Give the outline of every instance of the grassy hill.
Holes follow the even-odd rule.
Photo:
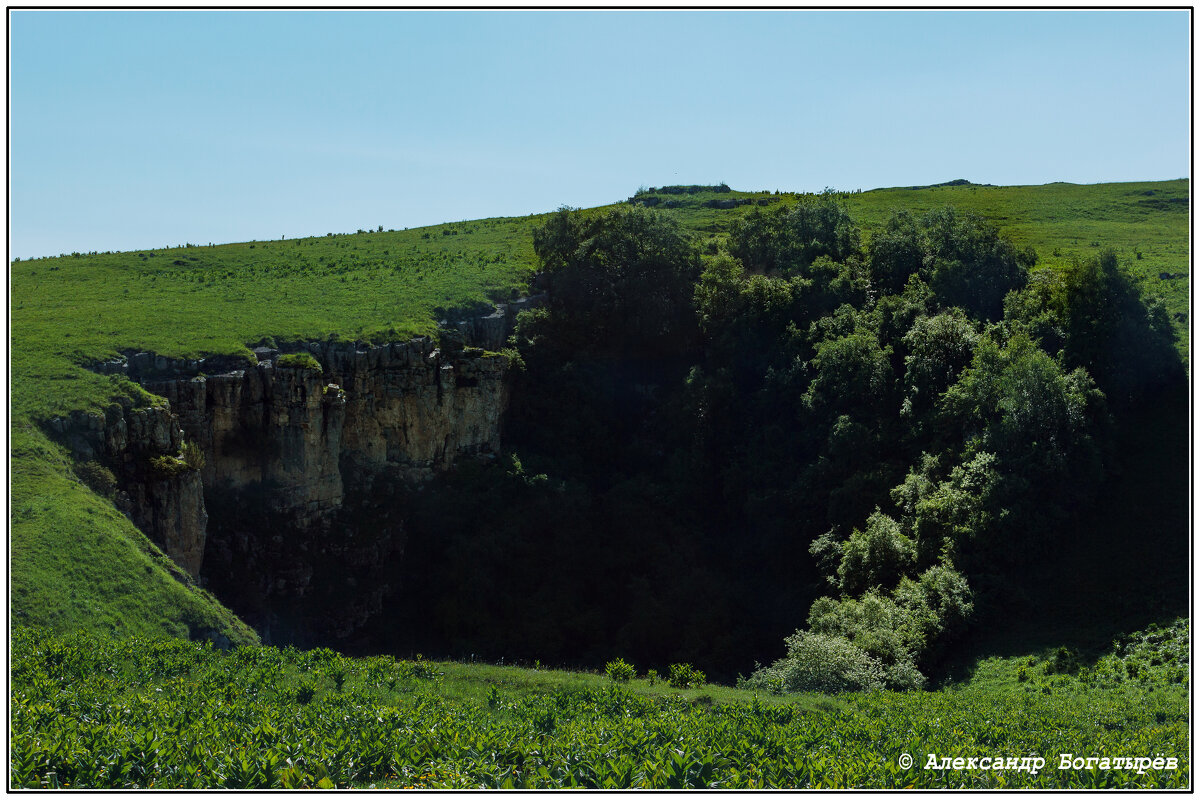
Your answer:
[[[241,352],[262,339],[320,338],[333,335],[377,341],[432,331],[436,309],[505,298],[520,292],[535,267],[530,231],[543,220],[541,215],[454,223],[418,229],[134,251],[125,253],[75,254],[17,262],[10,265],[14,412],[39,419],[67,410],[98,405],[112,388],[78,365],[85,360],[114,356],[119,349],[141,348],[172,356]],[[1188,294],[1188,181],[1088,185],[1060,184],[1027,187],[939,186],[917,189],[881,189],[842,197],[867,236],[899,208],[919,213],[948,204],[987,217],[1017,244],[1033,246],[1047,265],[1111,247],[1146,277],[1151,292],[1163,295],[1172,314],[1186,314]],[[793,203],[795,194],[701,192],[693,195],[662,195],[666,209],[699,235],[719,235],[755,203],[722,210],[705,204],[733,200]]]
[[[530,236],[541,216],[450,223],[415,230],[362,232],[291,239],[41,258],[11,263],[12,509],[12,614],[15,621],[48,625],[59,630],[99,626],[130,633],[161,629],[179,634],[189,627],[216,627],[234,638],[254,637],[212,598],[173,574],[161,554],[131,524],[79,482],[64,451],[45,436],[39,423],[73,409],[102,409],[117,390],[112,382],[83,366],[133,347],[171,356],[242,352],[262,340],[339,337],[380,341],[431,332],[442,309],[504,299],[521,293],[536,267]],[[895,209],[924,210],[949,204],[990,218],[1019,245],[1032,245],[1048,265],[1110,247],[1144,276],[1151,292],[1161,294],[1175,318],[1184,351],[1188,294],[1188,181],[1009,187],[954,185],[848,193],[842,197],[868,237]],[[701,238],[719,237],[734,220],[756,206],[796,202],[790,194],[700,191],[690,194],[646,190],[637,201],[668,209]]]
[[[10,559],[11,617],[15,623],[34,621],[61,631],[94,630],[121,636],[162,634],[194,638],[212,633],[238,644],[256,643],[259,636],[208,593],[192,584],[192,580],[108,501],[97,496],[74,477],[67,454],[42,436],[19,430],[13,437]]]

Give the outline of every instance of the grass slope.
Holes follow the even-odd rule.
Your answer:
[[[146,349],[173,356],[246,352],[246,345],[271,337],[282,340],[336,336],[381,340],[401,339],[434,330],[433,309],[505,297],[518,290],[535,267],[528,218],[451,224],[428,229],[132,252],[69,256],[12,263],[12,343],[15,411],[40,419],[75,408],[98,407],[112,391],[103,380],[79,367],[81,362],[115,355],[120,348]]]
[[[120,389],[82,365],[132,347],[174,356],[240,352],[265,339],[325,338],[395,339],[435,330],[438,309],[504,299],[520,292],[536,267],[530,234],[542,216],[451,223],[427,228],[98,254],[75,254],[10,264],[13,608],[14,618],[59,627],[108,624],[123,617],[130,631],[173,625],[216,603],[154,565],[149,544],[105,503],[73,479],[62,452],[41,434],[39,423],[73,409],[101,410]],[[956,186],[879,190],[842,196],[868,237],[897,208],[919,212],[947,204],[987,216],[1019,244],[1034,246],[1047,264],[1111,247],[1145,276],[1151,291],[1161,293],[1176,316],[1187,312],[1188,181],[1148,183],[1006,187]],[[718,237],[753,205],[716,209],[710,203],[737,199],[792,204],[796,195],[740,192],[661,195],[662,205],[702,238]],[[1175,317],[1181,333],[1186,317]]]
[[[210,631],[224,635],[237,645],[258,643],[257,635],[209,594],[195,586],[189,577],[123,515],[77,480],[71,470],[69,454],[26,423],[13,432],[12,466],[11,619],[16,624],[38,623],[63,631],[95,630],[116,635],[165,634],[186,637]]]

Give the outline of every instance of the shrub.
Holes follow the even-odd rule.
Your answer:
[[[625,662],[621,657],[607,663],[605,669],[606,673],[611,680],[618,682],[627,682],[636,676],[636,671],[634,666]]]
[[[659,677],[657,671],[653,669],[648,670],[646,677],[648,681],[651,686],[655,685]]]
[[[924,688],[927,679],[917,668],[911,660],[900,660],[888,667],[885,674],[885,683],[888,689],[899,691],[915,691]]]
[[[163,477],[173,477],[184,473],[190,471],[190,467],[180,459],[169,455],[165,455],[150,458],[150,466],[152,471]]]
[[[526,369],[526,364],[521,354],[520,350],[514,347],[504,347],[498,353],[508,359],[509,368],[511,372],[524,372]]]
[[[854,594],[873,586],[892,587],[914,562],[916,555],[913,542],[902,533],[896,521],[877,510],[868,519],[865,531],[854,530],[843,548],[843,556],[837,572],[841,589],[848,594]]]
[[[190,468],[197,471],[201,469],[205,466],[205,456],[199,445],[194,442],[184,442],[181,448],[180,456],[185,464]]]
[[[322,372],[322,367],[315,357],[309,353],[305,352],[282,355],[277,359],[276,366],[283,368],[289,368],[313,370],[319,373]]]
[[[784,691],[831,693],[882,689],[885,681],[884,671],[879,662],[844,637],[799,631],[785,640],[789,654],[774,664],[756,671],[747,682],[750,687],[768,689],[781,683]]]
[[[1079,671],[1081,665],[1077,654],[1073,651],[1065,647],[1059,647],[1052,658],[1048,661],[1044,667],[1044,671],[1047,675],[1058,674],[1071,674]]]
[[[701,686],[706,680],[706,674],[688,664],[674,664],[669,667],[668,676],[668,682],[672,687],[681,689]]]
[[[847,598],[839,600],[823,596],[814,602],[809,617],[810,630],[814,633],[844,638],[884,666],[909,659],[916,646],[906,636],[909,627],[903,611],[887,596],[872,589],[859,599]]]
[[[935,657],[942,647],[964,629],[973,609],[973,596],[965,578],[950,567],[939,564],[928,569],[915,581],[905,577],[895,592],[895,599],[902,612],[900,623],[909,646],[927,657]]]
[[[116,493],[116,479],[112,471],[96,461],[92,460],[75,466],[74,470],[79,479],[95,493],[106,498],[110,498]]]

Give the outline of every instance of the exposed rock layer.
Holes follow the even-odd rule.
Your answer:
[[[102,366],[102,371],[123,373],[168,402],[156,408],[113,407],[104,415],[75,413],[50,425],[81,459],[111,464],[121,489],[117,502],[136,524],[194,577],[199,575],[226,602],[270,639],[273,625],[292,641],[347,634],[377,610],[388,585],[380,566],[403,548],[403,518],[393,506],[403,492],[467,456],[486,456],[499,450],[500,422],[506,403],[506,357],[471,347],[443,352],[427,337],[373,347],[341,342],[309,342],[256,350],[257,364],[239,359],[179,360],[140,352]],[[280,350],[311,353],[321,369],[281,365]],[[196,443],[204,455],[199,470],[176,458],[185,442]]]
[[[170,557],[193,577],[198,574],[204,552],[207,517],[200,474],[176,458],[185,436],[176,418],[166,406],[135,408],[128,400],[125,405],[114,403],[102,414],[77,411],[49,422],[51,431],[65,441],[80,462],[93,462],[112,470],[120,488],[114,498],[115,505],[164,549]]]
[[[267,502],[275,510],[293,513],[301,525],[341,506],[347,477],[395,466],[406,479],[421,480],[451,466],[460,456],[498,451],[500,420],[505,404],[505,357],[472,349],[445,355],[425,336],[406,342],[364,348],[351,343],[310,343],[304,346],[322,366],[322,370],[280,366],[278,351],[260,348],[261,364],[221,375],[144,382],[148,389],[168,400],[188,438],[200,445],[207,459],[203,471],[205,486],[238,489],[257,484],[270,488]]]

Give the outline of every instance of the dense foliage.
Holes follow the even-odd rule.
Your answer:
[[[638,205],[597,214],[561,210],[533,235],[550,303],[520,319],[512,344],[525,368],[514,385],[505,442],[518,453],[507,465],[449,479],[437,493],[417,499],[409,554],[423,565],[397,610],[434,596],[434,613],[403,625],[418,646],[453,654],[533,655],[561,662],[600,664],[617,651],[660,668],[683,657],[727,679],[783,632],[806,622],[809,630],[788,639],[788,656],[760,679],[797,688],[916,688],[973,620],[995,616],[1023,594],[1031,561],[1057,557],[1107,479],[1121,470],[1112,445],[1126,408],[1152,400],[1183,377],[1165,317],[1111,252],[1063,267],[1038,267],[1034,251],[1016,247],[981,217],[945,207],[917,216],[901,211],[865,241],[839,197],[826,195],[747,214],[731,227],[726,245],[704,255],[667,214]],[[838,675],[816,675],[804,664],[842,664]]]
[[[899,694],[880,692],[821,699],[798,696],[788,702],[725,689],[729,701],[714,703],[711,694],[577,676],[569,684],[535,683],[541,672],[382,658],[349,659],[330,651],[242,647],[227,653],[176,639],[61,636],[37,629],[17,628],[12,643],[10,786],[21,788],[297,788],[301,787],[538,788],[733,788],[938,787],[1185,788],[1190,780],[1186,691],[1159,666],[1128,673],[1098,690],[1071,674],[1055,672],[1043,682],[1023,680],[1006,688]],[[1059,769],[1060,754],[1177,759],[1175,768]],[[927,769],[929,754],[939,757],[1042,757],[1042,769]],[[1154,660],[1179,649],[1183,627],[1166,636],[1154,631],[1124,646],[1125,658]],[[496,672],[486,690],[471,678],[483,668]],[[903,753],[914,757],[910,767],[900,764]]]

